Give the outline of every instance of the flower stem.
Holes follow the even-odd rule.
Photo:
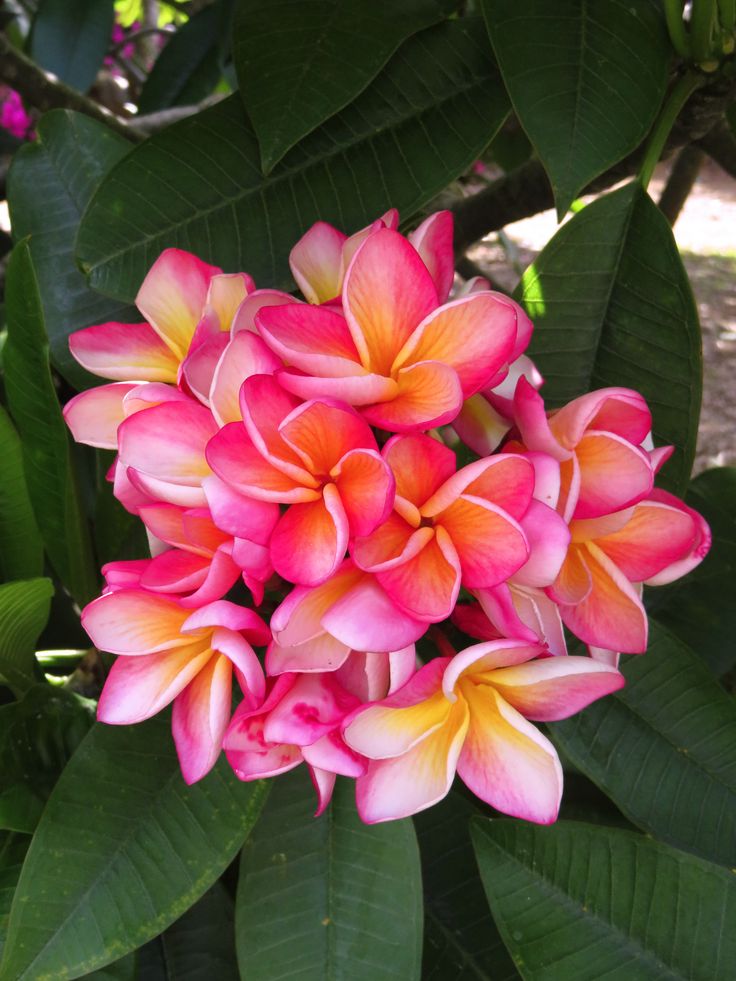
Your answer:
[[[703,77],[697,72],[689,70],[679,78],[669,95],[650,135],[641,167],[637,178],[644,189],[646,189],[661,155],[667,138],[678,115],[690,96],[704,81]]]
[[[709,62],[713,57],[712,45],[717,6],[715,0],[693,0],[691,20],[691,39],[693,60],[697,63]]]
[[[683,7],[682,0],[665,0],[665,11],[667,26],[671,41],[677,53],[686,61],[690,61],[692,56],[689,37],[685,28],[683,17]]]

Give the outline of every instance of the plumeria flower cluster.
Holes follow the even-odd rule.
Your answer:
[[[355,779],[359,813],[367,823],[400,818],[429,807],[447,794],[456,774],[478,797],[503,813],[542,823],[556,820],[563,778],[554,747],[534,723],[563,719],[623,685],[617,656],[645,652],[648,637],[641,586],[668,582],[693,568],[708,552],[709,529],[697,513],[653,483],[671,448],[653,448],[650,411],[639,393],[617,387],[595,391],[549,413],[538,391],[543,380],[525,353],[533,327],[518,304],[476,279],[454,294],[452,216],[433,214],[406,238],[393,210],[351,237],[320,221],[291,251],[290,263],[301,297],[257,286],[246,273],[228,274],[177,248],[161,253],[138,292],[139,324],[106,323],[73,333],[69,347],[81,365],[111,382],[76,396],[64,411],[76,440],[118,452],[109,476],[118,500],[146,526],[152,556],[105,566],[106,589],[84,610],[83,623],[96,646],[117,655],[99,700],[99,719],[112,724],[138,723],[173,703],[172,731],[185,781],[199,781],[222,752],[242,781],[270,777],[307,764],[323,811],[338,775]],[[565,628],[587,646],[587,656],[567,654]]]

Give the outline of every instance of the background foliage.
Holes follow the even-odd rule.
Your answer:
[[[23,1],[3,5],[0,78],[23,95],[36,139],[17,148],[6,184],[15,246],[6,273],[0,417],[0,933],[2,981],[233,979],[420,979],[728,979],[736,962],[736,731],[733,577],[736,565],[736,472],[723,467],[689,480],[695,450],[702,375],[700,331],[690,287],[667,220],[645,191],[658,156],[702,143],[723,159],[734,158],[734,2],[695,0],[689,26],[671,0],[478,0],[382,0]],[[137,319],[130,305],[148,267],[165,246],[181,246],[228,270],[247,269],[261,285],[294,289],[286,261],[290,245],[318,218],[352,232],[395,205],[406,228],[440,205],[455,211],[460,271],[475,274],[463,252],[482,235],[555,204],[560,218],[574,212],[519,281],[516,294],[537,324],[532,350],[553,406],[604,384],[640,388],[653,408],[656,440],[677,445],[664,482],[702,511],[714,530],[715,546],[704,565],[655,597],[649,652],[622,661],[627,687],[573,719],[547,727],[568,770],[562,821],[550,829],[499,819],[459,792],[417,819],[370,827],[360,824],[346,785],[322,818],[313,820],[313,790],[300,770],[274,785],[241,784],[225,766],[188,789],[179,776],[166,718],[115,730],[92,721],[107,661],[86,645],[78,608],[99,590],[99,564],[142,549],[104,479],[108,455],[71,445],[58,405],[94,381],[68,356],[69,333],[105,319]],[[467,175],[479,157],[501,170],[492,184]]]

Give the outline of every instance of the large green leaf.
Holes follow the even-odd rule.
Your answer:
[[[44,115],[37,125],[37,139],[23,146],[14,157],[8,178],[8,202],[14,234],[18,240],[30,236],[29,244],[38,279],[53,365],[78,389],[99,382],[72,359],[68,347],[68,335],[79,328],[110,320],[137,321],[141,319],[136,311],[91,291],[76,265],[73,252],[77,225],[93,191],[107,171],[126,154],[132,145],[104,124],[73,111],[55,110]]]
[[[515,981],[519,976],[486,906],[483,888],[479,875],[470,837],[470,818],[479,812],[467,799],[456,793],[452,793],[442,802],[416,815],[414,819],[420,846],[425,903],[425,930],[422,981]]]
[[[7,933],[8,919],[13,897],[22,866],[30,841],[30,836],[8,832],[0,832],[0,958],[4,947]]]
[[[736,961],[736,878],[732,872],[627,831],[565,821],[546,829],[518,822],[475,820],[472,831],[481,874],[492,911],[519,970],[527,981],[662,981],[729,981]]]
[[[736,468],[719,468],[700,474],[692,483],[686,496],[687,503],[698,510],[710,524],[713,537],[711,550],[706,558],[692,573],[671,585],[647,591],[645,595],[650,614],[654,616],[702,657],[716,675],[722,675],[736,664],[736,609],[733,586],[736,581]]]
[[[728,696],[699,658],[655,620],[650,624],[650,642],[647,654],[627,657],[621,665],[627,685],[614,695],[601,700],[573,718],[549,725],[550,734],[577,766],[605,791],[632,822],[664,841],[730,866],[736,865],[736,702]]]
[[[421,876],[417,843],[410,820],[369,826],[362,824],[355,811],[353,782],[338,781],[332,803],[322,818],[314,819],[315,795],[304,767],[291,775],[277,779],[262,818],[243,849],[236,907],[236,936],[241,975],[251,981],[276,981],[289,975],[309,981],[412,981],[420,976],[422,917]]]
[[[24,462],[27,487],[48,556],[61,580],[80,604],[88,601],[97,592],[98,580],[90,542],[89,529],[82,509],[76,472],[71,454],[70,437],[62,416],[48,362],[48,348],[37,278],[28,242],[24,240],[13,249],[7,271],[7,303],[8,339],[3,352],[6,391],[10,409],[23,441]]]
[[[26,581],[17,581],[0,586],[0,677],[9,683],[16,692],[23,692],[39,680],[39,671],[35,656],[35,645],[48,620],[53,587],[50,580],[40,578]]]
[[[114,17],[114,8],[111,0],[41,0],[33,24],[30,45],[31,57],[44,68],[69,85],[84,92],[91,86],[101,66],[110,42]]]
[[[162,932],[210,887],[234,857],[259,814],[267,790],[263,784],[241,784],[223,759],[207,777],[189,788],[182,782],[167,714],[133,727],[94,726],[68,764],[48,801],[23,868],[11,914],[5,958],[0,969],[1,981],[64,981],[108,964]]]
[[[637,147],[648,133],[664,96],[672,53],[662,15],[650,0],[558,0],[552,8],[548,0],[528,0],[521,6],[517,0],[481,0],[495,53],[516,113],[545,166],[554,191],[559,216],[563,216],[576,196],[590,181]]]
[[[239,0],[234,28],[233,53],[240,86],[240,92],[259,141],[264,173],[268,173],[293,145],[357,97],[374,78],[403,41],[419,31],[444,19],[456,4],[449,0],[402,0],[401,4],[377,3],[373,0],[314,0],[308,4],[294,0]]]
[[[201,10],[176,31],[157,58],[151,71],[143,85],[138,102],[138,112],[144,114],[177,105],[196,104],[212,92],[220,79],[223,42],[229,35],[229,22],[232,12],[232,0],[217,0]]]
[[[623,386],[636,389],[645,396],[653,412],[655,441],[675,444],[676,452],[663,471],[664,481],[676,492],[685,490],[694,457],[702,389],[702,352],[698,317],[689,282],[666,219],[636,181],[589,204],[557,232],[523,276],[515,295],[523,303],[536,325],[529,351],[546,379],[544,395],[551,405],[558,405],[598,387]]]
[[[30,578],[40,575],[43,570],[43,546],[30,501],[24,473],[22,447],[17,433],[6,411],[0,405],[0,458],[4,462],[0,474],[0,577],[1,581]]]
[[[239,977],[236,957],[233,902],[221,881],[217,882],[204,896],[158,938],[143,947],[137,954],[136,981],[238,981]]]
[[[94,721],[94,704],[70,691],[44,684],[38,684],[29,689],[21,700],[0,707],[0,828],[32,833],[36,827],[46,801],[66,764]]]
[[[402,208],[404,218],[421,207],[476,158],[504,120],[509,106],[488,48],[482,24],[475,17],[434,27],[407,42],[359,99],[295,147],[266,179],[261,174],[257,141],[236,95],[155,135],[134,151],[105,178],[83,217],[78,239],[78,254],[95,287],[108,294],[130,300],[156,256],[168,245],[190,249],[230,271],[247,269],[262,286],[291,286],[287,254],[300,234],[319,218],[356,231],[391,205]]]

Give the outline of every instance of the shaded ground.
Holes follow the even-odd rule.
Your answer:
[[[736,183],[709,161],[702,169],[698,180],[675,227],[675,233],[695,294],[703,331],[704,365],[704,398],[700,424],[696,472],[714,466],[736,464]],[[505,288],[511,289],[518,281],[518,271],[525,268],[554,233],[557,227],[554,213],[549,211],[509,226],[506,230],[512,247],[509,255],[494,237],[478,246],[469,254],[478,265],[489,270],[494,279]],[[666,168],[662,168],[652,183],[652,192],[656,201],[666,176]]]

